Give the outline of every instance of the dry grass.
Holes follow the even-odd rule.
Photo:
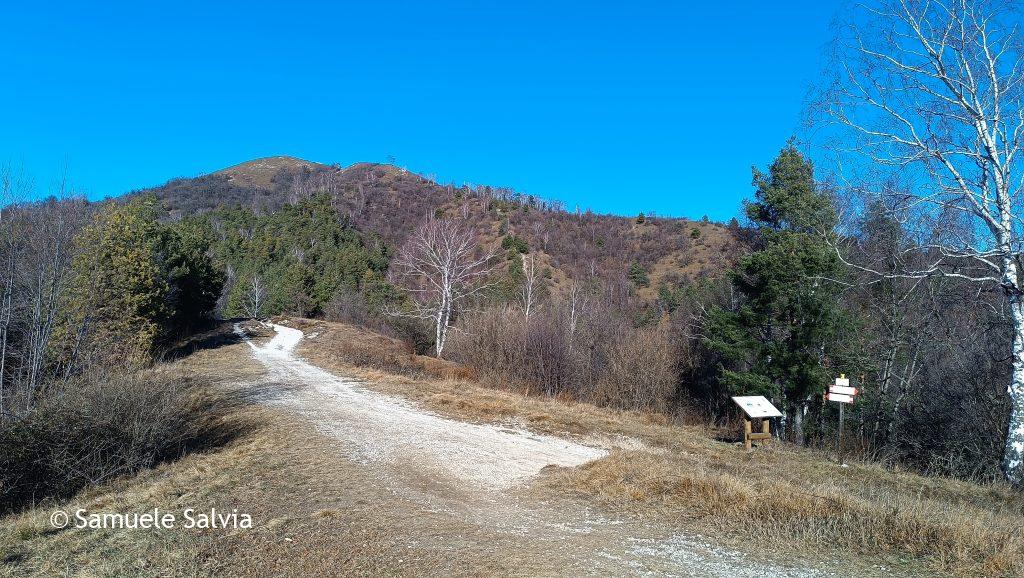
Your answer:
[[[367,369],[376,369],[391,375],[448,379],[467,379],[472,377],[472,370],[448,361],[417,355],[405,344],[398,340],[370,331],[343,324],[304,319],[278,318],[275,322],[301,329],[306,335],[305,343],[314,343],[316,347],[305,349],[311,359]]]
[[[472,371],[449,361],[386,350],[386,338],[365,330],[337,323],[293,319],[289,324],[315,336],[300,341],[299,354],[318,366],[363,379],[370,388],[414,400],[437,412],[457,419],[475,422],[507,422],[525,425],[538,432],[582,436],[597,432],[603,435],[620,435],[640,439],[650,445],[663,446],[670,443],[677,430],[668,426],[668,420],[663,414],[634,412],[600,408],[594,405],[567,400],[523,395],[517,392],[484,387],[462,376],[472,375]],[[359,359],[374,352],[385,359],[403,359],[402,372],[380,369],[381,363],[366,364],[352,363],[351,358]],[[403,348],[400,342],[390,340],[393,348]],[[349,353],[354,350],[366,352],[353,356]]]
[[[402,376],[371,368],[357,368],[333,356],[336,346],[351,350],[373,335],[339,325],[296,321],[307,332],[321,335],[303,343],[299,353],[327,368],[368,378],[365,386],[408,397],[440,413],[471,421],[522,423],[537,431],[608,441],[630,438],[641,442],[600,460],[576,469],[549,469],[532,491],[546,496],[597,501],[606,509],[653,520],[771,553],[821,559],[838,549],[854,551],[908,570],[925,563],[932,571],[960,575],[1009,576],[1022,574],[1024,497],[1000,485],[985,486],[888,470],[868,463],[840,469],[824,455],[774,444],[748,454],[734,444],[714,440],[717,431],[704,426],[671,424],[663,416],[612,410],[490,389],[456,378]],[[394,495],[357,464],[340,459],[308,423],[280,412],[250,407],[242,411],[261,428],[215,452],[191,455],[128,479],[83,492],[71,500],[0,519],[0,575],[166,576],[399,575],[551,575],[551,567],[534,567],[524,542],[473,548],[496,539],[473,528],[434,516]],[[253,514],[254,529],[233,532],[195,531],[149,532],[51,530],[46,519],[54,507],[112,511],[179,510],[188,506],[235,508]],[[249,358],[244,344],[194,353],[183,362],[192,371],[219,375],[226,386],[250,382],[264,370]],[[444,364],[439,372],[413,358],[408,375],[452,375]],[[176,364],[161,367],[160,371],[177,371]],[[385,341],[366,341],[378,349]]]
[[[118,483],[88,491],[67,502],[52,504],[0,521],[0,575],[23,576],[81,575],[86,576],[310,576],[333,575],[367,576],[386,575],[420,575],[422,571],[437,571],[433,564],[403,564],[398,535],[388,513],[379,511],[365,489],[375,487],[355,470],[307,443],[314,432],[273,412],[255,412],[266,425],[260,432],[220,452],[190,457]],[[186,507],[234,509],[253,515],[253,529],[152,531],[146,530],[51,530],[46,517],[57,507],[71,511],[79,507],[94,511],[145,512],[157,507],[166,512],[180,512]],[[364,496],[363,504],[346,503],[339,496]]]
[[[0,576],[33,577],[69,576],[110,577],[222,576],[227,577],[333,576],[508,575],[514,571],[514,558],[508,565],[470,553],[452,552],[447,537],[468,535],[466,527],[429,526],[434,520],[414,519],[414,507],[398,499],[361,465],[338,458],[337,449],[315,431],[313,425],[287,413],[251,406],[240,409],[239,419],[261,425],[218,451],[196,454],[81,492],[69,500],[46,502],[21,513],[0,518]],[[47,518],[56,509],[71,511],[84,507],[91,512],[179,512],[185,508],[237,510],[252,515],[253,528],[220,530],[177,529],[171,530],[79,529],[53,530]],[[249,384],[264,373],[262,366],[250,359],[246,345],[237,345],[195,353],[182,362],[156,368],[161,372],[186,371],[218,376],[229,390]],[[412,549],[410,541],[423,546]]]
[[[440,413],[470,421],[520,423],[540,432],[608,440],[632,438],[657,451],[617,450],[607,458],[573,469],[564,469],[544,481],[547,490],[595,497],[610,508],[682,522],[684,526],[742,541],[752,540],[776,551],[805,552],[808,546],[824,552],[837,546],[894,560],[915,559],[940,572],[962,575],[1009,576],[1024,575],[1024,496],[1002,484],[982,485],[952,479],[927,477],[866,463],[853,463],[842,469],[826,454],[775,443],[748,454],[737,444],[715,440],[724,433],[701,424],[672,424],[662,415],[613,410],[585,404],[525,396],[513,392],[490,389],[461,379],[413,378],[356,366],[334,352],[373,338],[362,330],[318,321],[315,327],[318,337],[303,344],[300,352],[318,365],[367,379],[367,386],[411,398]],[[380,352],[381,342],[374,342],[373,348]]]
[[[837,545],[866,554],[888,554],[918,558],[940,571],[968,576],[1016,576],[1024,572],[1024,538],[1021,534],[1021,497],[1002,488],[973,486],[946,480],[925,480],[910,474],[891,474],[868,465],[853,465],[848,472],[819,462],[820,456],[799,456],[803,452],[761,450],[748,458],[729,447],[719,456],[680,450],[658,455],[644,452],[616,452],[608,458],[571,470],[564,470],[550,483],[600,498],[606,504],[651,514],[683,518],[713,531],[744,538],[756,537],[760,543],[778,549],[796,551],[803,547],[829,548]]]

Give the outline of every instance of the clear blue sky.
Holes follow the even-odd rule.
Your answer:
[[[22,165],[44,189],[65,160],[74,181],[95,198],[214,170],[256,157],[286,154],[323,162],[385,161],[391,155],[400,166],[447,181],[500,185],[602,212],[634,214],[640,211],[724,220],[736,214],[741,199],[750,195],[750,165],[767,165],[797,127],[807,85],[818,73],[838,0],[814,2],[680,2],[322,2],[182,2],[84,3],[18,2],[5,7],[0,27],[0,161]]]

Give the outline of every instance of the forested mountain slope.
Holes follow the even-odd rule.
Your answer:
[[[556,293],[568,278],[597,278],[624,282],[632,267],[641,296],[654,297],[659,286],[674,287],[683,281],[723,272],[742,250],[738,230],[713,223],[647,216],[628,217],[596,214],[589,211],[567,211],[563,206],[504,188],[443,184],[392,165],[359,162],[345,168],[314,163],[291,157],[280,156],[254,160],[195,178],[180,178],[133,194],[154,193],[168,210],[172,219],[238,205],[258,212],[275,212],[284,206],[321,193],[329,196],[336,210],[364,234],[378,235],[391,248],[399,247],[411,231],[429,214],[461,214],[478,229],[484,240],[495,246],[508,236],[505,247],[527,248],[537,256],[538,263]]]

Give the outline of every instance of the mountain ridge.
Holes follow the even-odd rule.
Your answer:
[[[273,212],[316,194],[328,194],[337,212],[358,230],[375,236],[394,249],[400,247],[414,228],[428,215],[462,216],[475,229],[484,244],[497,248],[507,236],[518,238],[538,258],[538,266],[550,276],[552,289],[561,293],[571,280],[598,277],[624,283],[631,268],[638,264],[647,271],[648,280],[637,284],[638,293],[655,300],[661,285],[674,287],[697,278],[720,276],[745,249],[739,230],[714,223],[672,217],[604,215],[586,211],[569,212],[560,204],[502,187],[443,184],[390,164],[356,162],[346,167],[318,163],[284,155],[254,159],[196,177],[173,179],[162,185],[135,193],[154,193],[168,210],[171,219],[212,211],[219,207],[244,206],[260,212]]]

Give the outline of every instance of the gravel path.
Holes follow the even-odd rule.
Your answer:
[[[304,335],[296,329],[274,324],[275,335],[266,345],[256,345],[237,324],[234,329],[250,345],[253,354],[266,368],[269,388],[274,394],[264,401],[296,411],[341,447],[344,458],[364,465],[396,498],[394,508],[407,509],[410,546],[452,549],[452,537],[462,545],[451,555],[524,559],[519,574],[526,576],[566,575],[665,576],[767,576],[804,577],[837,575],[808,568],[762,561],[659,524],[612,517],[581,501],[569,499],[555,503],[542,501],[521,490],[547,465],[573,467],[607,455],[607,450],[521,429],[462,422],[434,414],[406,400],[361,387],[360,381],[332,374],[299,358],[293,351]]]
[[[255,356],[268,367],[273,378],[289,384],[308,384],[308,388],[296,391],[286,401],[303,408],[310,408],[309,401],[318,400],[311,413],[319,418],[318,427],[323,431],[351,445],[361,460],[394,466],[414,463],[430,469],[443,471],[451,477],[484,489],[502,490],[523,482],[548,465],[575,466],[606,456],[606,450],[585,446],[560,438],[532,433],[522,429],[467,423],[435,415],[399,398],[382,394],[360,387],[358,381],[337,376],[300,359],[292,353],[304,334],[299,330],[275,324],[276,336],[262,348],[249,341]]]

